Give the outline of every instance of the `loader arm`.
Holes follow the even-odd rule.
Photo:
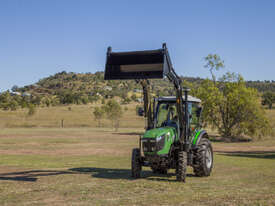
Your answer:
[[[152,109],[151,97],[150,92],[149,79],[153,79],[156,78],[161,79],[166,76],[173,84],[175,88],[176,92],[176,104],[179,121],[180,134],[179,134],[181,146],[182,145],[188,146],[189,132],[189,119],[187,103],[187,96],[188,90],[184,90],[185,100],[184,102],[182,97],[183,89],[181,85],[182,82],[180,78],[176,73],[172,65],[170,57],[165,42],[162,46],[162,49],[154,50],[141,51],[121,52],[112,52],[111,46],[108,48],[107,55],[104,79],[107,80],[131,80],[129,79],[135,80],[141,83],[143,89],[144,101],[144,105],[145,117],[147,117],[147,129],[150,129],[154,127]]]
[[[177,110],[179,121],[180,134],[179,135],[181,143],[185,143],[185,145],[188,141],[189,135],[189,119],[187,101],[188,95],[188,91],[190,90],[186,89],[184,90],[185,100],[185,105],[183,108],[184,102],[182,97],[183,93],[182,82],[181,78],[177,75],[172,65],[172,64],[167,48],[165,43],[164,42],[163,47],[168,67],[168,69],[165,74],[169,80],[173,83],[176,91],[176,102]],[[183,110],[184,107],[184,112]]]

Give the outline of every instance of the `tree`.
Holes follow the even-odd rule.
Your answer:
[[[131,99],[127,97],[122,99],[122,104],[129,104],[131,101]]]
[[[15,92],[20,88],[16,85],[15,85],[10,89],[14,92]]]
[[[36,110],[35,105],[33,104],[29,104],[28,107],[28,111],[27,115],[29,116],[33,116],[35,114]]]
[[[122,116],[122,114],[123,112],[121,107],[120,104],[113,99],[112,99],[108,101],[106,105],[103,106],[103,107],[108,119],[110,119],[112,123],[112,127],[115,127],[116,132],[117,131],[119,127],[119,121]]]
[[[132,102],[133,101],[137,101],[137,97],[136,94],[135,94],[131,95]]]
[[[216,78],[214,74],[214,70],[218,71],[220,68],[224,68],[224,61],[222,60],[221,59],[219,55],[215,54],[210,54],[203,59],[206,61],[206,65],[203,66],[206,68],[208,68],[211,74],[213,82],[214,82],[215,85],[216,82]]]
[[[275,93],[273,92],[267,91],[266,93],[265,91],[262,97],[262,105],[268,105],[268,108],[271,109],[272,109],[272,104],[275,103]]]
[[[195,93],[202,100],[203,108],[203,117],[204,123],[208,123],[217,128],[220,134],[226,138],[231,138],[243,135],[254,135],[259,137],[265,135],[272,131],[268,119],[264,116],[264,111],[257,102],[258,97],[258,93],[255,89],[247,88],[243,79],[240,75],[236,75],[228,73],[222,77],[217,85],[213,82],[209,80],[205,80]]]
[[[97,122],[98,120],[98,127],[101,127],[101,120],[104,116],[104,112],[105,113],[103,108],[99,107],[95,107],[94,109],[93,116],[94,114],[94,118]]]
[[[11,100],[9,103],[9,108],[12,110],[10,111],[15,111],[18,107],[18,102],[15,100]]]

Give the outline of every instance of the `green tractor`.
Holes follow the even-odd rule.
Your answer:
[[[137,178],[141,177],[142,166],[146,166],[151,167],[153,173],[167,174],[168,169],[175,169],[177,180],[185,182],[187,165],[192,166],[196,176],[209,176],[213,166],[213,149],[207,132],[201,128],[200,118],[202,109],[200,106],[200,100],[194,97],[188,95],[189,89],[182,87],[182,81],[173,68],[166,45],[167,44],[163,44],[162,48],[157,50],[136,51],[128,52],[113,52],[110,46],[107,51],[107,57],[104,80],[135,80],[142,85],[144,98],[144,103],[143,116],[147,119],[146,130],[143,136],[140,137],[139,143],[139,147],[132,150],[132,177]],[[166,77],[174,84],[176,96],[151,98],[150,89],[151,89],[149,79],[162,79]]]

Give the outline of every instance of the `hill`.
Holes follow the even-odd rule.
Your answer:
[[[14,86],[11,92],[5,92],[0,95],[0,107],[4,109],[9,109],[13,110],[20,106],[23,108],[29,104],[51,106],[63,104],[85,104],[95,102],[103,99],[116,97],[120,98],[122,102],[127,103],[131,101],[138,101],[142,94],[140,83],[138,85],[134,80],[124,81],[115,80],[109,81],[104,81],[104,72],[88,73],[76,73],[63,71],[42,79],[34,84],[21,87]],[[151,84],[156,96],[169,95],[174,95],[174,90],[172,85],[166,78],[164,81],[152,80]],[[247,86],[255,88],[260,92],[271,91],[275,92],[275,81],[246,81]],[[181,77],[185,86],[193,85],[196,88],[203,80],[202,78],[186,77]]]

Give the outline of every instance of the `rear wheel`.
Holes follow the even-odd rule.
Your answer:
[[[140,159],[141,161],[140,149],[136,148],[132,150],[132,156],[131,167],[132,177],[136,178],[140,178],[141,174],[142,167],[141,163]]]
[[[178,156],[178,162],[176,172],[177,180],[183,182],[185,182],[187,166],[187,152],[183,151],[179,151]]]
[[[213,165],[213,151],[211,143],[207,138],[202,138],[198,145],[198,149],[197,150],[194,154],[194,162],[193,169],[196,176],[201,176],[199,177],[205,176],[209,176],[211,172]]]

